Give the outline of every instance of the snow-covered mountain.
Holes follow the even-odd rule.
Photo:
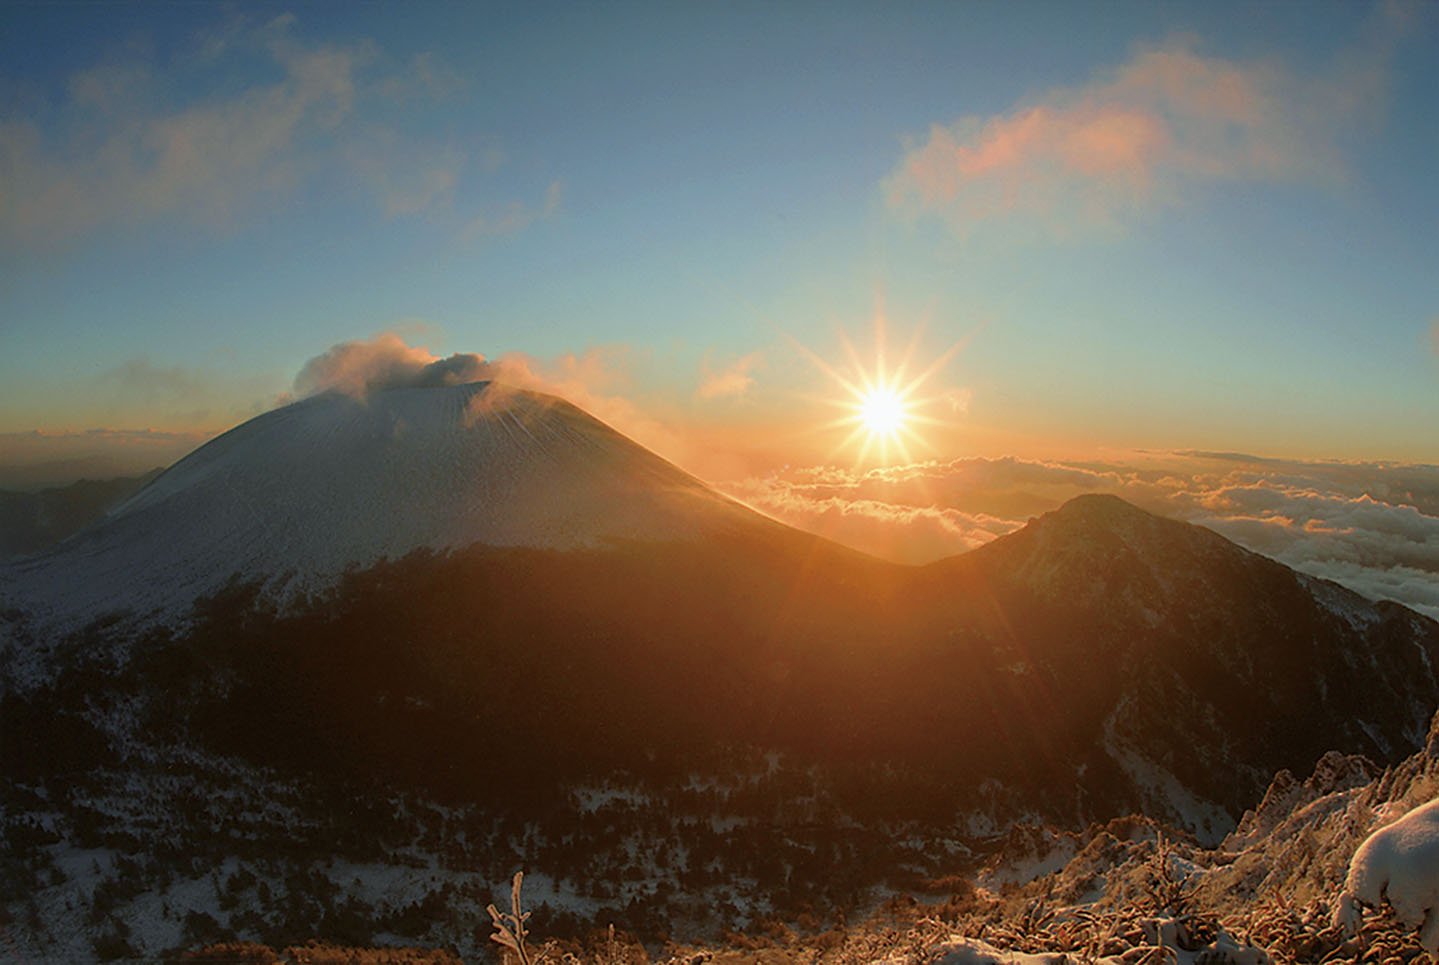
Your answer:
[[[734,526],[770,524],[565,401],[486,381],[446,387],[385,389],[358,398],[335,392],[305,399],[254,418],[197,449],[84,533],[50,553],[0,574],[30,609],[73,625],[116,609],[171,617],[234,579],[263,582],[282,596],[326,588],[346,569],[422,549],[444,550],[476,544],[560,548],[591,547],[615,540],[690,541]]]

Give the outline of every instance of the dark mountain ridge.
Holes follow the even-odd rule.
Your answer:
[[[1361,752],[1385,762],[1417,747],[1439,694],[1431,667],[1439,649],[1439,626],[1402,608],[1346,598],[1343,612],[1316,600],[1305,578],[1195,527],[1154,517],[1114,500],[1084,498],[977,552],[918,569],[885,563],[796,532],[733,533],[698,543],[636,543],[584,550],[478,546],[444,553],[422,552],[345,574],[339,586],[298,607],[278,608],[251,584],[202,601],[185,632],[158,631],[134,643],[122,666],[80,676],[118,701],[140,695],[149,739],[185,742],[291,773],[394,780],[462,800],[524,796],[620,770],[676,781],[727,746],[766,747],[821,766],[850,788],[847,806],[879,815],[1032,814],[1068,827],[1142,810],[1212,840],[1223,835],[1282,768],[1304,773],[1325,751]],[[62,667],[94,643],[68,645]]]
[[[1141,789],[1144,808],[1154,807],[1171,775],[1200,800],[1215,802],[1229,815],[1238,814],[1284,758],[1306,771],[1326,750],[1340,748],[1386,762],[1421,745],[1435,704],[1436,623],[1395,603],[1373,603],[1335,584],[1315,580],[1229,542],[1209,530],[1148,514],[1113,496],[1093,495],[1078,498],[1012,535],[930,568],[938,584],[966,575],[981,579],[1007,621],[1000,637],[1051,670],[1052,698],[1082,735],[1079,746],[1102,747]]]

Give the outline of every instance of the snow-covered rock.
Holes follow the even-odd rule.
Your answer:
[[[1031,954],[1005,951],[998,949],[979,939],[973,938],[956,938],[928,950],[928,960],[938,965],[1057,965],[1067,959],[1064,954]]]
[[[1025,823],[1015,825],[1004,837],[977,877],[977,885],[996,891],[1006,884],[1025,883],[1065,867],[1079,851],[1082,845],[1079,836],[1048,827]]]
[[[1351,931],[1356,929],[1362,914],[1359,902],[1373,906],[1387,902],[1401,921],[1420,930],[1420,943],[1432,954],[1439,955],[1439,798],[1409,812],[1401,818],[1371,834],[1355,853],[1336,915],[1337,921]]]
[[[1228,851],[1239,851],[1269,834],[1299,810],[1329,795],[1367,785],[1381,773],[1374,763],[1361,755],[1347,755],[1332,751],[1320,758],[1312,775],[1300,783],[1288,769],[1278,771],[1258,807],[1246,812],[1236,828],[1222,844]]]

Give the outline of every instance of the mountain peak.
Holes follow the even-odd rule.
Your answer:
[[[1020,533],[1032,533],[1044,545],[1057,542],[1071,548],[1125,547],[1143,553],[1161,552],[1182,545],[1195,548],[1224,541],[1210,530],[1153,513],[1112,494],[1094,493],[1074,497],[1055,509],[1033,520]]]
[[[1113,494],[1083,494],[1036,518],[1016,532],[1003,536],[968,554],[1000,569],[1045,596],[1096,599],[1118,592],[1117,587],[1153,606],[1176,591],[1176,574],[1208,572],[1211,561],[1223,557],[1243,558],[1252,555],[1207,529],[1150,513]]]
[[[1160,520],[1164,518],[1144,510],[1116,495],[1105,493],[1090,493],[1073,497],[1054,510],[1041,517],[1057,521],[1105,525]]]

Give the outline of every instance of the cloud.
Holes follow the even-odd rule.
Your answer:
[[[985,221],[1003,219],[1034,222],[1060,235],[1088,229],[1120,227],[1158,208],[1176,204],[1201,185],[1229,181],[1336,182],[1346,175],[1337,132],[1356,126],[1372,115],[1383,88],[1377,79],[1389,41],[1351,57],[1329,77],[1301,79],[1274,63],[1243,63],[1201,54],[1185,39],[1138,52],[1129,62],[1082,86],[1055,90],[1004,115],[965,117],[949,125],[935,124],[924,142],[911,148],[885,183],[888,202],[898,212],[941,215],[961,235]]]
[[[182,402],[195,404],[209,396],[209,384],[203,376],[183,367],[157,365],[144,356],[128,360],[100,375],[99,382],[115,389],[128,399],[147,403]]]
[[[453,146],[417,143],[386,127],[372,126],[356,136],[344,151],[347,161],[378,201],[386,217],[407,217],[438,209],[447,209],[453,205],[456,191],[468,162],[466,154]]]
[[[385,97],[397,103],[408,103],[420,98],[435,100],[444,100],[456,95],[466,87],[466,82],[462,75],[441,57],[433,52],[426,51],[415,54],[411,59],[409,69],[389,75],[379,83],[378,90]]]
[[[947,390],[942,394],[942,399],[949,407],[952,414],[957,415],[967,415],[973,400],[973,389],[966,387],[960,387]]]
[[[755,352],[744,356],[718,371],[711,371],[707,357],[702,364],[703,379],[696,393],[698,398],[707,400],[743,396],[754,385],[754,379],[748,372],[762,362],[762,353]]]
[[[1423,513],[1414,506],[1382,501],[1366,493],[1355,495],[1344,491],[1343,484],[1314,486],[1312,479],[1294,480],[1278,476],[1205,490],[1199,487],[1177,494],[1172,502],[1179,514],[1307,574],[1334,580],[1369,596],[1396,599],[1439,617],[1439,517]],[[1439,494],[1439,479],[1435,479],[1430,495]]]
[[[724,488],[729,494],[779,520],[872,554],[902,562],[920,563],[964,552],[1020,527],[1022,522],[932,505],[920,506],[839,494],[794,483],[777,475],[762,479],[751,479]]]
[[[258,26],[236,17],[193,48],[150,63],[102,63],[70,76],[63,96],[42,113],[0,109],[0,246],[28,249],[57,245],[99,230],[168,221],[222,232],[323,178],[329,191],[357,191],[388,217],[442,214],[453,229],[475,215],[451,210],[468,172],[492,173],[497,150],[492,145],[477,153],[409,133],[406,112],[416,103],[453,96],[465,85],[459,74],[430,52],[397,64],[373,41],[309,45],[294,35],[295,16],[286,14]],[[494,233],[511,233],[554,211],[560,196],[552,187],[538,211],[517,203],[490,217]],[[265,78],[237,86],[236,77]]]
[[[207,226],[224,224],[256,198],[285,192],[303,175],[305,139],[336,129],[350,116],[356,98],[356,73],[374,57],[370,45],[306,48],[289,38],[287,21],[280,18],[251,37],[283,75],[276,83],[251,87],[241,92],[162,108],[132,91],[160,86],[156,78],[131,79],[117,88],[91,70],[72,78],[66,112],[72,134],[62,141],[26,118],[0,120],[0,161],[6,173],[0,210],[0,233],[11,242],[46,243],[114,222],[145,221],[174,214]],[[116,68],[105,72],[139,75],[142,68]]]
[[[482,380],[493,376],[484,356],[468,353],[439,358],[422,347],[410,346],[397,334],[387,331],[367,340],[358,340],[336,344],[324,353],[307,361],[294,380],[295,395],[303,397],[334,390],[357,398],[381,389],[438,387]]]
[[[878,556],[910,563],[922,563],[963,552],[1022,526],[1029,515],[1049,509],[1073,495],[1093,490],[1109,480],[1101,473],[1054,464],[1008,457],[996,460],[972,458],[857,471],[834,466],[792,467],[780,472],[719,484],[723,491],[776,518]]]
[[[685,434],[629,397],[633,389],[629,373],[636,353],[622,346],[606,346],[544,360],[515,352],[490,360],[476,353],[456,353],[444,358],[406,340],[430,333],[432,327],[414,322],[400,330],[336,344],[304,363],[292,381],[293,393],[277,396],[270,378],[236,378],[224,372],[162,365],[141,356],[100,374],[88,387],[100,393],[118,423],[142,409],[151,416],[166,408],[186,410],[171,422],[184,427],[207,425],[194,431],[111,428],[0,433],[0,487],[69,483],[81,477],[98,478],[136,473],[172,463],[223,429],[278,405],[331,390],[355,397],[386,388],[440,387],[484,380],[554,396],[573,403],[643,445],[679,463],[704,450],[690,445]],[[236,399],[249,400],[237,408]]]

